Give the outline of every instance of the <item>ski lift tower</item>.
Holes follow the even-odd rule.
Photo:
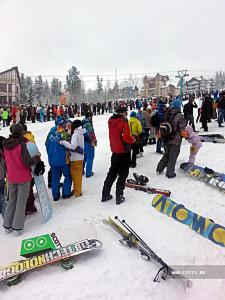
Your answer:
[[[187,70],[180,70],[176,72],[179,72],[177,73],[179,74],[174,77],[181,79],[179,80],[180,88],[180,96],[182,99],[183,95],[183,91],[184,77],[190,76],[189,75],[188,73],[187,75]]]

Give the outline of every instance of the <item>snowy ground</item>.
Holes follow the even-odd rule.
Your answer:
[[[25,225],[24,238],[49,232],[59,227],[75,226],[84,222],[94,223],[98,233],[98,239],[104,243],[101,250],[77,257],[77,263],[74,269],[67,271],[62,270],[57,264],[35,270],[25,274],[23,282],[16,286],[9,288],[1,282],[0,287],[0,298],[5,300],[10,299],[39,299],[74,299],[78,300],[99,299],[128,300],[161,299],[166,300],[191,299],[206,300],[210,299],[221,300],[225,298],[225,279],[203,280],[197,279],[193,281],[193,287],[187,290],[186,294],[170,280],[158,283],[153,283],[153,279],[157,271],[156,265],[141,259],[137,250],[124,247],[118,242],[120,236],[110,228],[101,223],[104,217],[117,215],[125,219],[143,238],[154,251],[169,264],[200,265],[225,265],[225,256],[224,249],[199,235],[184,225],[156,211],[151,205],[154,195],[148,195],[144,193],[127,189],[125,192],[126,202],[116,207],[115,199],[106,203],[101,203],[101,189],[110,164],[111,151],[109,147],[107,123],[109,115],[94,117],[94,124],[98,141],[94,166],[95,177],[83,178],[83,196],[77,200],[73,198],[52,203],[54,211],[52,219],[47,223],[43,225],[40,213],[27,217]],[[136,171],[149,177],[152,186],[172,190],[171,198],[177,202],[183,204],[191,210],[205,217],[211,218],[218,224],[225,225],[225,198],[223,194],[183,174],[178,165],[187,160],[190,145],[184,140],[177,164],[177,177],[169,180],[163,175],[155,175],[156,166],[161,157],[155,153],[155,146],[145,146],[144,158],[138,159]],[[197,164],[213,168],[218,171],[225,172],[224,144],[205,143],[196,160]],[[44,161],[48,165],[44,143],[49,129],[53,126],[53,122],[29,124],[27,128],[34,133]],[[7,251],[7,245],[14,237],[5,235],[2,229],[0,235],[0,251]],[[217,128],[217,124],[213,121],[209,126],[209,132],[225,134],[225,129]],[[8,129],[2,129],[0,134],[8,136]]]

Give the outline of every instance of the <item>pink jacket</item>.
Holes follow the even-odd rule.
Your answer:
[[[202,147],[202,143],[200,138],[197,133],[194,132],[192,127],[190,126],[186,126],[185,128],[185,132],[186,131],[188,135],[188,139],[187,139],[192,145],[193,146],[197,148],[198,148]]]
[[[22,137],[19,137],[11,135],[10,137],[3,142],[4,150],[4,155],[6,164],[7,174],[7,178],[9,183],[23,183],[29,181],[32,179],[31,170],[30,166],[37,163],[40,159],[39,155],[32,158],[31,158],[26,146],[26,139]]]
[[[14,149],[6,149],[5,148],[4,153],[7,169],[7,176],[9,183],[23,183],[29,181],[31,181],[32,178],[31,173],[31,168],[25,165],[24,164],[21,157],[21,145],[17,145]]]

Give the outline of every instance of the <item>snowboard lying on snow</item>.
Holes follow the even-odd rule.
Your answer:
[[[225,143],[225,139],[223,135],[219,134],[208,134],[204,135],[199,135],[201,139],[202,142],[206,142],[219,143]]]
[[[180,168],[190,176],[204,182],[208,185],[216,188],[220,191],[225,192],[225,174],[214,171],[214,170],[207,167],[204,168],[199,166],[187,163],[182,163],[180,166]]]
[[[217,245],[225,247],[225,227],[215,223],[213,220],[203,217],[189,210],[182,204],[178,204],[169,198],[163,195],[157,195],[152,201],[152,206],[158,211],[178,221],[179,222],[188,226],[193,230],[198,233],[202,236],[208,239]]]
[[[74,256],[100,248],[103,244],[96,239],[96,231],[93,225],[85,223],[75,228],[60,229],[50,233],[25,239],[21,241],[16,239],[10,243],[7,243],[7,247],[1,246],[0,267],[0,281],[6,280],[9,285],[14,285],[20,282],[22,278],[21,274],[36,268],[50,264],[61,260],[61,266],[65,269],[71,269],[74,263],[71,258]]]

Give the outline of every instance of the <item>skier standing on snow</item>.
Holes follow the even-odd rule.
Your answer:
[[[86,164],[86,178],[88,178],[94,175],[94,172],[92,171],[94,158],[95,154],[95,146],[97,146],[97,141],[94,130],[92,120],[93,114],[91,111],[87,111],[85,115],[85,117],[82,121],[82,126],[84,130],[84,162],[83,167],[84,169]]]
[[[40,160],[40,156],[34,156],[32,159],[26,147],[26,140],[23,136],[24,133],[22,124],[16,123],[11,126],[11,134],[8,139],[3,142],[5,160],[7,169],[8,189],[9,199],[5,210],[3,227],[4,227],[6,233],[11,233],[14,229],[15,235],[19,235],[23,231],[24,225],[26,205],[29,194],[30,188],[30,183],[32,178],[31,174],[31,170],[30,166],[35,164]]]
[[[80,197],[82,194],[82,173],[83,169],[84,149],[84,138],[82,128],[82,122],[79,120],[74,120],[71,126],[71,141],[70,143],[66,141],[61,141],[59,142],[60,144],[65,146],[67,149],[71,150],[70,153],[70,170],[73,183],[73,195],[76,197]]]
[[[175,170],[175,166],[177,158],[180,152],[180,148],[182,140],[181,132],[185,129],[186,125],[186,121],[182,113],[181,112],[181,102],[179,99],[175,99],[171,104],[171,107],[166,111],[164,119],[167,122],[169,122],[172,128],[172,133],[168,138],[168,139],[165,144],[165,152],[162,158],[159,162],[156,170],[159,174],[163,172],[163,170],[167,167],[166,177],[170,178],[174,178],[176,175]]]
[[[202,146],[202,143],[200,138],[197,133],[194,132],[192,127],[190,126],[186,126],[184,132],[183,130],[181,134],[192,146],[190,148],[190,154],[189,158],[188,163],[193,164],[194,164],[196,156],[199,150]]]
[[[112,199],[113,197],[110,193],[113,184],[117,177],[118,176],[116,187],[116,204],[119,204],[125,201],[123,194],[125,187],[126,178],[128,177],[129,173],[130,159],[130,155],[131,145],[134,141],[131,135],[130,130],[126,116],[127,116],[127,108],[122,105],[118,105],[115,110],[115,112],[108,122],[109,132],[110,145],[112,153],[111,160],[111,165],[106,178],[104,184],[102,192],[102,202],[104,202]]]

